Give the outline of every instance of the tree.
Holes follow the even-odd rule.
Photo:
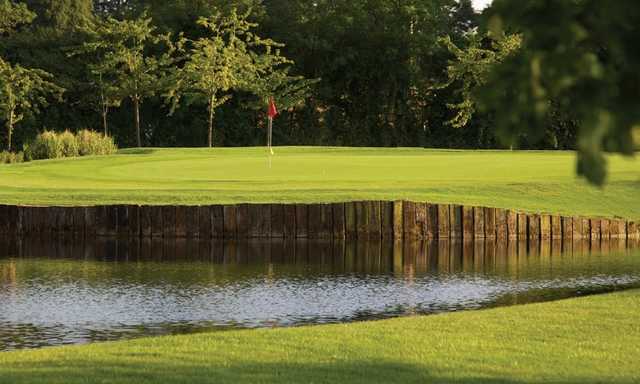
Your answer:
[[[103,82],[100,86],[105,92],[103,107],[103,112],[117,100],[116,94],[130,99],[133,105],[137,147],[142,147],[140,112],[140,107],[146,98],[153,96],[160,90],[160,80],[166,67],[172,63],[171,57],[174,47],[170,40],[169,35],[158,35],[154,33],[155,29],[151,24],[151,19],[143,16],[137,19],[120,21],[113,18],[109,18],[94,30],[94,40],[84,44],[84,51],[89,52],[102,52],[103,60],[98,66],[94,66],[92,70]],[[164,53],[156,56],[149,53],[152,46],[158,48],[163,42],[167,48]],[[105,74],[113,74],[114,79],[112,84],[105,83]]]
[[[461,128],[467,125],[472,118],[476,110],[476,101],[473,93],[476,88],[485,84],[491,71],[494,67],[519,50],[521,43],[521,37],[517,35],[502,36],[498,39],[494,39],[490,35],[484,38],[476,32],[467,36],[467,47],[462,49],[455,45],[449,36],[439,39],[454,57],[447,66],[447,72],[448,78],[447,82],[436,87],[441,89],[452,86],[456,87],[455,92],[462,101],[447,106],[456,114],[449,122],[453,127]]]
[[[28,24],[32,22],[36,15],[27,8],[26,4],[20,3],[15,3],[9,0],[0,0],[0,35],[14,31],[16,27],[22,24]]]
[[[248,21],[249,12],[240,15],[234,8],[226,17],[219,11],[210,17],[199,19],[198,24],[207,29],[210,35],[190,42],[190,48],[183,68],[177,71],[175,85],[167,95],[168,100],[173,104],[172,109],[177,107],[182,97],[187,98],[187,103],[197,102],[206,103],[208,112],[208,146],[212,147],[214,143],[213,130],[213,123],[216,109],[232,98],[231,91],[239,89],[253,90],[262,76],[273,74],[279,66],[291,62],[279,54],[280,45],[269,39],[262,39],[251,31],[257,25]]]
[[[47,105],[47,97],[51,95],[59,97],[62,93],[63,89],[49,81],[52,76],[48,73],[41,70],[24,68],[19,65],[12,65],[0,58],[0,116],[6,121],[7,135],[7,147],[10,152],[12,148],[12,135],[15,125],[23,119],[24,113],[28,112],[37,113],[40,107]]]
[[[512,1],[496,0],[486,13],[490,28],[497,34],[505,30],[521,34],[523,39],[522,53],[509,58],[494,69],[484,87],[478,93],[484,109],[497,109],[496,124],[507,139],[522,133],[537,136],[543,135],[548,116],[552,111],[550,100],[571,114],[579,123],[577,142],[578,153],[577,172],[595,184],[602,185],[606,177],[606,164],[605,151],[633,154],[632,128],[640,123],[640,109],[637,105],[640,95],[640,56],[637,49],[638,26],[640,22],[640,3],[633,1],[604,2],[597,0],[568,1],[564,0],[532,0],[516,4]]]

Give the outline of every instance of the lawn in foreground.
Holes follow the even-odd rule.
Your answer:
[[[125,203],[144,204],[198,204],[262,202],[327,202],[372,199],[396,200],[401,199],[522,209],[528,211],[640,219],[640,158],[633,159],[609,156],[610,179],[604,190],[590,185],[575,177],[575,156],[574,152],[542,151],[464,151],[408,149],[288,147],[276,149],[276,155],[269,158],[264,148],[178,149],[156,149],[126,150],[115,156],[45,161],[14,165],[0,165],[0,204],[92,205]]]
[[[418,383],[427,382],[528,383],[631,383],[640,381],[640,324],[637,320],[640,306],[640,289],[610,294],[546,303],[371,322],[283,329],[266,329],[152,338],[130,341],[25,351],[0,353],[0,383],[27,383],[36,382],[59,383],[270,383],[303,382],[326,383]]]

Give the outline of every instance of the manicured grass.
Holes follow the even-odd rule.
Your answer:
[[[609,158],[610,179],[604,190],[594,187],[575,177],[575,154],[571,152],[469,151],[406,149],[289,147],[276,149],[276,154],[270,161],[264,148],[210,149],[155,149],[127,150],[116,156],[49,161],[0,166],[0,204],[102,204],[125,203],[160,204],[194,204],[252,202],[325,202],[367,199],[407,199],[427,201],[472,204],[545,212],[640,219],[640,160],[613,156]]]
[[[25,351],[0,353],[0,383],[191,383],[422,383],[429,382],[494,383],[631,383],[640,381],[640,324],[637,320],[640,306],[640,289],[612,294],[538,304],[371,322],[298,328],[235,331],[142,339],[131,341]]]

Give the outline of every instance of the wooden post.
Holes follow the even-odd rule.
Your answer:
[[[591,219],[590,222],[590,238],[593,240],[599,240],[601,235],[601,223],[600,219]]]
[[[445,204],[437,204],[438,220],[438,240],[446,240],[450,239],[451,235],[450,205]]]
[[[211,222],[210,238],[223,239],[225,231],[225,215],[224,206],[220,205],[213,205],[209,207]],[[201,223],[201,229],[203,228]]]
[[[333,225],[333,238],[337,240],[341,240],[345,239],[346,235],[345,216],[345,203],[335,203],[331,205],[332,209]]]
[[[208,241],[213,237],[213,216],[212,211],[215,207],[206,205],[197,207],[198,223],[198,234],[200,239]],[[220,214],[220,219],[222,219],[222,214]],[[222,235],[223,231],[220,232]]]
[[[9,210],[7,205],[0,205],[0,234],[1,234],[5,235],[9,233]]]
[[[628,234],[628,238],[631,239],[640,239],[640,225],[638,225],[638,223],[633,221],[629,221],[627,224]]]
[[[223,235],[224,239],[238,239],[237,226],[237,206],[233,205],[224,205],[223,208]]]
[[[395,201],[392,203],[393,227],[393,240],[400,240],[404,239],[404,219],[403,215],[404,209],[404,201]]]
[[[495,208],[484,208],[485,228],[485,238],[490,239],[495,239],[496,235],[496,215]]]
[[[187,211],[187,207],[180,205],[175,207],[175,233],[173,237],[178,238],[187,238],[187,228],[188,224]]]
[[[367,240],[369,237],[368,231],[369,219],[368,214],[369,216],[368,203],[365,201],[359,201],[355,203],[356,213],[356,221],[357,235],[357,239],[362,240]]]
[[[582,218],[578,217],[573,217],[572,222],[573,223],[572,230],[572,238],[575,240],[579,239],[583,239],[583,223]]]
[[[518,237],[518,217],[517,212],[516,212],[512,210],[508,210],[507,213],[507,218],[508,236],[510,240],[516,240]]]
[[[382,239],[389,240],[394,240],[394,203],[387,201],[380,201],[381,217],[381,235]]]
[[[347,239],[357,239],[357,210],[355,202],[346,202],[345,205],[345,233]]]
[[[332,208],[330,204],[310,204],[308,207],[308,237],[311,239],[329,239],[333,236],[332,225],[333,225]]]
[[[236,206],[236,235],[238,239],[247,239],[249,235],[249,225],[250,227],[249,219],[250,221],[249,204],[240,204]]]
[[[508,232],[507,211],[504,209],[495,209],[496,225],[496,237],[501,243],[508,239]]]
[[[296,238],[308,238],[309,219],[308,208],[307,204],[295,204],[296,218]]]
[[[610,239],[610,220],[608,219],[601,219],[600,221],[601,239],[606,241]]]
[[[563,239],[562,219],[561,217],[557,215],[553,215],[551,218],[551,235],[552,239]]]
[[[185,209],[186,236],[188,238],[194,239],[200,237],[199,212],[199,206],[186,206]]]
[[[333,208],[332,204],[321,204],[321,216],[320,239],[333,239]],[[378,224],[379,227],[379,221]]]
[[[270,204],[271,222],[271,232],[270,234],[271,238],[284,238],[285,215],[284,210],[284,204]]]
[[[96,220],[95,222],[96,209],[93,205],[88,207],[85,207],[84,212],[85,234],[85,238],[94,238],[96,235]],[[43,211],[43,219],[46,219],[47,210]],[[43,225],[43,232],[45,231],[46,225]]]
[[[472,240],[474,237],[474,211],[473,207],[463,206],[462,209],[462,228],[463,228],[462,232],[463,240],[466,241]]]
[[[296,236],[296,208],[295,204],[285,204],[283,208],[284,208],[284,223],[283,227],[284,237],[288,239],[294,239]]]
[[[542,240],[547,240],[551,239],[552,235],[552,227],[551,216],[546,214],[544,214],[540,216],[540,236]]]
[[[151,237],[152,233],[152,207],[144,205],[140,207],[140,231],[143,238],[147,237]]]
[[[563,217],[565,216],[561,217],[563,238],[567,240],[572,241],[573,237],[573,218],[569,217]]]
[[[590,223],[589,219],[585,218],[583,218],[582,221],[582,234],[584,239],[589,239],[590,237],[591,232],[590,229]]]
[[[626,221],[622,220],[616,220],[612,221],[612,223],[614,227],[616,227],[617,238],[627,238],[627,230]]]
[[[162,209],[163,236],[166,239],[174,239],[176,236],[176,215],[177,211],[175,206],[163,206]]]
[[[462,237],[463,230],[462,207],[459,205],[450,205],[449,215],[450,227],[450,235],[451,239],[461,239]]]
[[[437,204],[426,204],[427,214],[427,218],[426,231],[424,237],[429,240],[433,240],[438,239],[439,233],[439,209]]]
[[[136,205],[130,205],[127,207],[129,219],[129,236],[138,239],[141,237],[141,227],[140,206]]]
[[[483,207],[473,207],[474,215],[474,237],[477,239],[485,239],[485,216],[484,218],[485,211]]]
[[[528,217],[526,213],[518,213],[518,239],[520,240],[524,240],[528,239]]]
[[[370,240],[380,240],[382,236],[382,222],[381,201],[370,201],[366,203],[368,223],[367,233]]]
[[[529,215],[528,216],[528,238],[531,240],[540,240],[540,216],[537,214],[531,214]]]
[[[117,236],[129,236],[130,232],[130,222],[128,206],[122,205],[113,207],[116,211],[117,229]]]
[[[248,207],[249,216],[248,221],[248,238],[270,238],[271,230],[271,212],[270,210],[271,206],[267,204],[250,204]]]
[[[152,238],[162,238],[164,230],[163,215],[163,206],[151,206],[152,212]]]

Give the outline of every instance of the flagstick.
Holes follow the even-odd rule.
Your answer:
[[[268,136],[268,147],[271,155],[274,155],[274,152],[272,148],[272,134],[273,118],[271,117],[269,117]]]

